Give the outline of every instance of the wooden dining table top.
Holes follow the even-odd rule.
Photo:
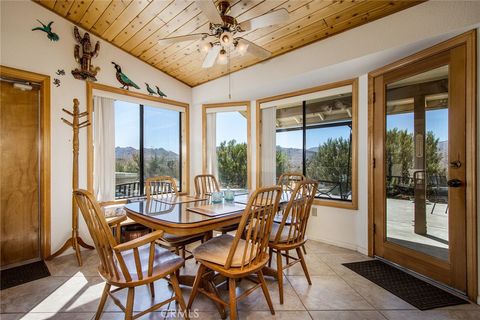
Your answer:
[[[220,204],[212,204],[210,199],[205,200],[205,198],[189,196],[183,200],[189,202],[178,202],[181,200],[163,199],[141,200],[129,203],[124,206],[128,217],[137,222],[156,230],[163,230],[169,233],[179,235],[191,235],[213,230],[240,222],[245,206],[248,201],[249,194],[244,194],[236,195],[234,202],[226,202],[224,201]],[[279,203],[284,204],[288,202],[290,193],[284,192]],[[218,210],[220,214],[214,213]]]

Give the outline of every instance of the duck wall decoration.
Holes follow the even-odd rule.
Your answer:
[[[46,25],[39,20],[37,20],[41,25],[42,23],[42,27],[37,27],[32,29],[32,31],[36,31],[37,30],[45,32],[47,34],[47,38],[51,41],[57,41],[60,39],[58,35],[56,33],[52,32],[52,28],[51,27],[54,22],[52,21],[47,24],[49,25]]]
[[[140,87],[131,80],[123,73],[121,68],[120,65],[119,65],[114,62],[112,62],[116,70],[116,77],[122,86],[121,88],[124,89],[129,90],[130,85],[131,86],[137,89],[140,89]]]

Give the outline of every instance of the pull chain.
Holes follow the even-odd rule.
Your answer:
[[[227,57],[228,59],[228,71],[229,75],[228,73],[229,85],[229,100],[231,100],[231,71],[230,67],[231,69],[230,58],[230,49],[232,48],[228,47]]]

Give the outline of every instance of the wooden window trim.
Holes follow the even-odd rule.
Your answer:
[[[51,102],[50,89],[50,76],[26,71],[0,65],[0,76],[3,77],[38,83],[41,85],[40,91],[41,95],[40,102],[40,134],[41,138],[40,165],[40,196],[41,202],[40,211],[41,219],[40,224],[41,228],[40,251],[42,259],[45,259],[51,255],[51,159],[51,133],[51,121],[50,106]]]
[[[185,186],[185,190],[181,190],[188,194],[190,190],[190,129],[189,112],[190,104],[170,99],[162,98],[148,95],[136,92],[133,92],[118,88],[98,83],[87,82],[86,90],[87,92],[87,103],[88,121],[92,124],[93,100],[93,90],[98,90],[123,95],[132,97],[148,101],[152,101],[176,106],[184,108],[185,116],[185,146],[186,154],[181,156],[185,157],[185,165],[182,169],[182,174]],[[88,125],[87,130],[87,189],[93,193],[93,171],[94,163],[93,140],[93,127]]]
[[[262,185],[261,176],[262,167],[261,166],[262,153],[261,144],[261,127],[262,123],[261,114],[261,104],[278,100],[326,90],[349,85],[352,85],[352,201],[348,202],[324,199],[314,199],[314,205],[332,207],[353,210],[358,210],[358,79],[355,78],[327,84],[305,89],[264,98],[262,98],[256,101],[256,146],[257,150],[256,169],[256,181],[257,187]]]
[[[206,120],[207,109],[220,108],[237,107],[241,107],[245,106],[247,115],[247,188],[250,189],[252,188],[251,162],[252,161],[251,140],[251,101],[241,101],[237,102],[218,103],[208,104],[203,104],[202,107],[202,172],[207,175],[207,150],[206,139],[207,135]]]

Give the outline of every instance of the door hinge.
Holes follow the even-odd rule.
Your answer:
[[[376,168],[376,160],[377,159],[373,158],[373,168]]]
[[[377,225],[373,224],[373,232],[375,235],[376,231],[376,226]]]

